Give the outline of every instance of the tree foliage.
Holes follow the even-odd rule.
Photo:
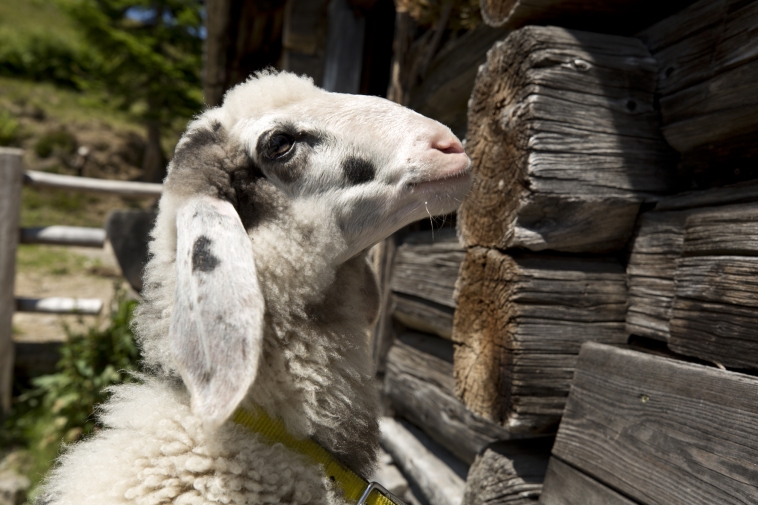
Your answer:
[[[89,49],[97,53],[101,63],[85,86],[101,88],[123,108],[138,111],[143,119],[159,121],[163,125],[169,124],[177,116],[188,117],[198,112],[202,105],[202,97],[200,80],[202,45],[201,33],[203,25],[201,0],[59,0],[61,5],[77,23]]]

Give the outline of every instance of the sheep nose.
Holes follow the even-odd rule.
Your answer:
[[[462,144],[456,137],[452,136],[446,136],[446,137],[433,140],[431,148],[439,151],[445,154],[457,154],[464,153],[464,148]]]

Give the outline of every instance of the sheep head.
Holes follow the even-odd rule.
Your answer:
[[[271,248],[280,243],[301,254],[308,281],[297,287],[303,297],[317,298],[326,289],[330,276],[319,276],[319,270],[331,271],[410,222],[453,211],[470,187],[469,160],[458,140],[447,127],[391,102],[373,97],[329,93],[315,87],[310,81],[287,73],[262,73],[228,92],[221,107],[207,111],[189,125],[170,164],[151,250],[153,257],[145,275],[147,307],[141,315],[149,322],[137,322],[150,360],[180,374],[191,394],[193,411],[211,428],[225,421],[245,396],[256,375],[261,349],[268,283],[286,285],[286,273],[277,274],[276,261],[288,262],[297,269],[298,258],[272,258]],[[170,319],[167,342],[158,335]],[[316,264],[305,261],[310,254],[319,256]],[[275,272],[261,280],[262,269]]]

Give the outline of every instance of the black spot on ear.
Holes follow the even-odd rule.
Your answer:
[[[196,239],[193,245],[192,258],[192,272],[200,271],[206,273],[211,272],[219,265],[220,261],[218,258],[213,255],[210,249],[212,242],[208,237],[203,235]]]
[[[366,159],[354,157],[349,157],[343,162],[342,167],[348,182],[352,185],[358,185],[372,181],[375,177],[376,169],[372,163]]]

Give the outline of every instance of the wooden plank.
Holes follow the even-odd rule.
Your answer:
[[[327,9],[328,5],[328,0],[291,0],[286,3],[282,39],[283,49],[282,53],[281,68],[300,75],[309,75],[317,85],[321,85],[324,62],[324,51],[328,21]]]
[[[449,307],[416,297],[396,293],[392,295],[394,309],[392,313],[393,318],[408,328],[436,335],[448,339],[452,339],[452,331],[454,310]]]
[[[494,249],[472,248],[467,253],[460,273],[458,305],[454,318],[453,339],[458,344],[455,357],[456,394],[474,412],[491,421],[502,424],[513,433],[538,433],[554,431],[557,427],[569,389],[580,345],[589,340],[611,343],[625,342],[626,275],[622,266],[615,259],[569,257],[544,254],[506,254]]]
[[[16,251],[17,247],[23,173],[21,161],[23,150],[10,148],[0,148],[0,417],[4,417],[10,411],[12,396],[14,350],[12,336],[12,320],[15,307],[14,292]]]
[[[98,179],[82,177],[61,175],[35,171],[25,171],[24,176],[24,184],[41,187],[47,187],[99,193],[106,193],[129,197],[159,197],[162,192],[162,184]]]
[[[662,4],[647,0],[618,0],[611,2],[599,0],[481,0],[481,14],[487,24],[494,27],[502,26],[514,29],[529,24],[542,24],[553,23],[568,27],[595,31],[600,33],[631,34],[673,13],[689,4],[693,0],[672,0]]]
[[[494,46],[479,73],[471,98],[466,148],[473,161],[473,187],[459,209],[459,229],[467,246],[478,245],[503,249],[521,247],[536,251],[549,249],[572,252],[607,252],[622,248],[630,237],[641,202],[654,200],[669,191],[672,183],[672,153],[657,128],[654,100],[657,67],[654,59],[639,40],[556,28],[531,26],[518,30]]]
[[[422,493],[430,505],[460,505],[464,490],[467,467],[425,436],[420,430],[401,420],[385,417],[380,420],[381,444],[409,479]]]
[[[57,245],[101,248],[105,245],[106,233],[104,229],[87,227],[59,226],[48,226],[46,227],[24,228],[20,229],[20,243],[27,244],[36,244]]]
[[[540,500],[540,505],[636,505],[635,503],[592,478],[557,458],[553,457],[550,460],[544,482],[543,490]]]
[[[479,455],[469,471],[462,505],[533,505],[541,493],[553,441],[552,437],[534,440],[501,442],[490,445]]]
[[[472,463],[479,452],[490,443],[500,440],[508,440],[520,437],[469,411],[454,395],[455,380],[453,376],[453,344],[434,336],[411,333],[402,333],[388,354],[384,388],[385,396],[389,399],[395,413],[421,427],[433,439],[465,462]]]
[[[670,334],[669,325],[675,293],[675,284],[676,260],[680,257],[684,239],[684,225],[690,211],[674,212],[648,212],[641,215],[636,233],[632,240],[632,249],[627,267],[628,301],[626,320],[626,330],[629,334],[643,336],[667,342]]]
[[[755,438],[758,431],[758,378],[595,343],[587,343],[582,348],[571,392],[553,450],[553,455],[633,500],[645,505],[725,505],[754,503],[758,492],[758,445]]]
[[[391,285],[392,291],[425,299],[454,309],[456,305],[453,296],[459,268],[464,256],[464,252],[455,235],[455,230],[439,230],[433,239],[430,232],[419,232],[409,235],[398,248],[393,270]]]
[[[659,86],[663,133],[669,143],[682,154],[753,133],[758,125],[758,2],[751,0],[703,0],[645,30],[640,35],[649,45],[659,63]]]
[[[57,314],[99,315],[102,310],[103,306],[102,300],[96,299],[80,299],[60,297],[49,297],[40,299],[19,297],[15,298],[15,311],[22,312]]]

